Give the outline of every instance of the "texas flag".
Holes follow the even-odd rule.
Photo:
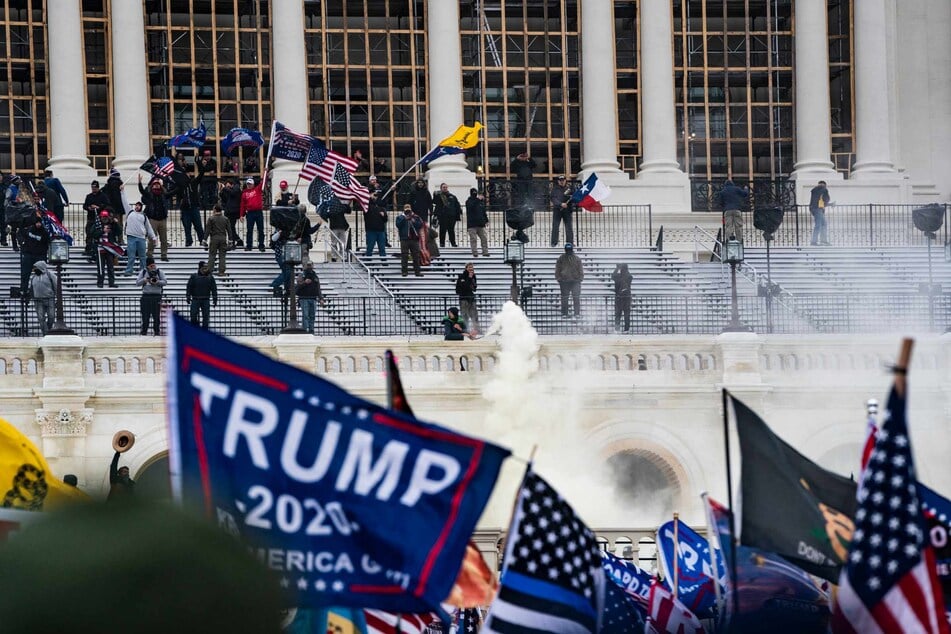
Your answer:
[[[610,188],[597,177],[596,173],[592,173],[580,188],[576,191],[572,197],[572,202],[585,209],[591,212],[603,212],[602,202],[609,197],[611,192]]]

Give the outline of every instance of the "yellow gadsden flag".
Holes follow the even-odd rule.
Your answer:
[[[480,122],[476,121],[473,126],[462,125],[451,135],[440,142],[438,146],[445,147],[451,147],[461,149],[469,149],[475,147],[479,141],[479,133],[483,126]]]
[[[88,500],[88,496],[77,488],[65,484],[53,475],[45,459],[30,440],[7,421],[0,419],[0,507],[35,511],[52,510],[74,502]]]

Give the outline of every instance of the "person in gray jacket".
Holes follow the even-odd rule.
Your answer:
[[[29,284],[33,297],[35,310],[42,335],[45,336],[54,323],[55,294],[57,283],[57,276],[49,270],[45,261],[38,261],[33,266]]]
[[[140,304],[142,322],[139,335],[146,335],[151,320],[154,335],[159,337],[161,325],[160,318],[161,301],[163,289],[167,282],[165,274],[157,267],[153,258],[149,257],[146,261],[146,268],[139,272],[136,283],[143,288]]]
[[[581,259],[575,254],[571,243],[565,243],[565,253],[558,258],[555,269],[555,277],[560,286],[561,292],[561,314],[567,317],[569,313],[569,304],[568,300],[570,295],[573,301],[574,317],[579,317],[581,310],[580,302],[581,284],[584,278],[584,268]]]

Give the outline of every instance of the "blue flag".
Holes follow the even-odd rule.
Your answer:
[[[272,135],[270,141],[269,153],[272,158],[289,160],[302,163],[306,161],[312,145],[321,142],[311,136],[296,132],[276,120],[272,127]]]
[[[598,634],[640,634],[645,632],[645,622],[646,614],[632,596],[615,583],[607,582],[605,586],[605,595],[601,618],[601,628]]]
[[[425,167],[431,162],[441,157],[456,154],[465,154],[465,150],[457,147],[438,146],[429,151],[420,161],[420,166]]]
[[[930,540],[935,555],[937,576],[942,588],[947,618],[951,623],[951,538],[951,502],[918,481],[917,487],[918,494]]]
[[[436,612],[448,620],[439,603],[450,594],[469,538],[491,492],[507,450],[389,410],[359,398],[332,383],[191,324],[176,315],[170,320],[168,401],[171,445],[169,454],[174,496],[249,542],[260,559],[277,574],[283,587],[296,592],[298,607],[359,607],[402,612]]]
[[[679,551],[677,558],[677,584],[676,597],[699,618],[706,618],[712,614],[716,601],[715,579],[711,567],[710,549],[707,540],[684,523],[678,521],[677,536]],[[674,520],[662,525],[657,532],[658,558],[661,562],[665,580],[668,586],[673,590],[674,576]]]
[[[249,147],[256,148],[260,147],[265,143],[260,132],[243,128],[232,128],[221,140],[221,147],[223,155],[231,155],[233,150],[238,147]]]
[[[608,578],[627,593],[632,599],[645,618],[647,614],[649,593],[652,575],[631,562],[619,558],[608,552],[602,552],[602,565]]]
[[[168,141],[167,146],[171,148],[186,147],[200,148],[204,145],[206,138],[206,129],[203,119],[200,119],[198,128],[191,128],[186,133],[177,135]]]

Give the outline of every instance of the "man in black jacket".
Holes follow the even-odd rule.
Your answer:
[[[319,301],[323,306],[324,300],[319,279],[313,268],[315,263],[307,260],[301,273],[297,278],[295,290],[300,304],[302,320],[302,328],[310,334],[314,334],[314,326],[316,310],[316,302]]]
[[[531,202],[532,178],[536,163],[529,155],[527,151],[519,154],[511,162],[510,167],[511,173],[514,178],[512,197],[512,202],[513,206],[520,206]]]
[[[429,218],[433,203],[433,198],[426,186],[424,179],[418,179],[415,183],[410,195],[409,203],[412,209],[413,213],[421,219],[425,223],[429,222]]]
[[[31,224],[23,223],[17,234],[17,239],[20,246],[20,288],[21,296],[25,301],[28,297],[29,280],[33,267],[37,262],[46,261],[50,237],[43,226],[39,210],[37,211]]]
[[[552,212],[552,224],[550,246],[555,248],[559,243],[559,234],[560,224],[564,223],[566,242],[574,243],[573,230],[573,209],[571,199],[572,195],[571,188],[568,184],[565,175],[560,175],[553,185],[550,195],[550,200]]]
[[[229,233],[230,247],[232,248],[244,246],[244,242],[240,238],[236,230],[236,224],[240,216],[241,194],[240,188],[237,185],[236,181],[229,179],[225,183],[219,194],[219,199],[223,208],[225,217],[229,220]]]
[[[455,225],[462,216],[461,206],[457,197],[449,191],[447,183],[442,183],[439,190],[434,197],[434,214],[438,220],[439,228],[439,239],[441,247],[445,247],[447,234],[451,246],[456,247]]]
[[[87,257],[92,258],[96,256],[95,243],[96,237],[92,237],[90,233],[94,226],[98,218],[101,211],[109,207],[109,201],[106,195],[100,189],[100,183],[95,180],[91,182],[91,191],[86,196],[83,207],[86,212],[86,221],[85,225],[86,237],[86,241],[84,252]]]
[[[723,241],[731,237],[736,237],[739,241],[743,240],[742,230],[743,224],[741,211],[746,205],[749,195],[749,188],[741,188],[735,185],[732,180],[727,180],[720,192],[719,196],[723,212]]]
[[[185,233],[186,247],[190,247],[193,243],[192,229],[193,227],[201,246],[207,246],[204,234],[199,206],[196,180],[177,167],[170,176],[174,186],[171,193],[175,195],[179,204],[180,212],[180,220]]]
[[[469,325],[473,333],[478,332],[479,317],[476,302],[476,293],[478,285],[473,263],[467,263],[464,269],[457,278],[455,290],[459,298],[461,314],[464,322]]]
[[[112,216],[115,220],[114,242],[117,244],[122,244],[124,217],[127,211],[123,199],[123,192],[124,186],[119,171],[114,168],[110,171],[106,184],[102,190],[109,202],[109,207]]]
[[[168,254],[167,222],[169,206],[167,194],[161,180],[156,177],[151,180],[147,190],[142,185],[142,178],[140,173],[138,181],[138,185],[142,201],[145,206],[145,214],[161,243],[161,261],[168,261]],[[155,241],[148,243],[147,257],[152,257],[154,251]]]
[[[198,158],[195,162],[198,172],[199,204],[203,210],[207,210],[213,207],[216,201],[218,195],[217,178],[217,163],[210,150],[204,150],[202,156]]]
[[[190,320],[192,324],[198,325],[199,309],[201,312],[201,327],[207,329],[210,321],[210,302],[217,306],[218,301],[217,286],[209,268],[203,260],[198,266],[198,271],[190,276],[186,288],[186,300],[190,306]]]
[[[372,254],[374,245],[377,245],[378,253],[383,258],[383,264],[386,265],[386,252],[385,248],[386,242],[386,227],[388,220],[388,216],[386,210],[380,203],[377,192],[373,191],[370,196],[368,208],[364,213],[364,218],[367,246],[365,255],[369,258]]]
[[[831,203],[826,181],[819,181],[816,187],[812,188],[810,195],[810,212],[814,219],[814,226],[810,243],[812,246],[821,245],[827,246],[830,245],[828,237],[827,222],[825,216],[825,210]]]
[[[473,187],[470,191],[470,195],[466,202],[466,218],[467,230],[469,237],[472,257],[478,257],[477,244],[477,238],[481,241],[482,255],[486,257],[490,257],[486,229],[489,223],[484,197],[484,195]]]

